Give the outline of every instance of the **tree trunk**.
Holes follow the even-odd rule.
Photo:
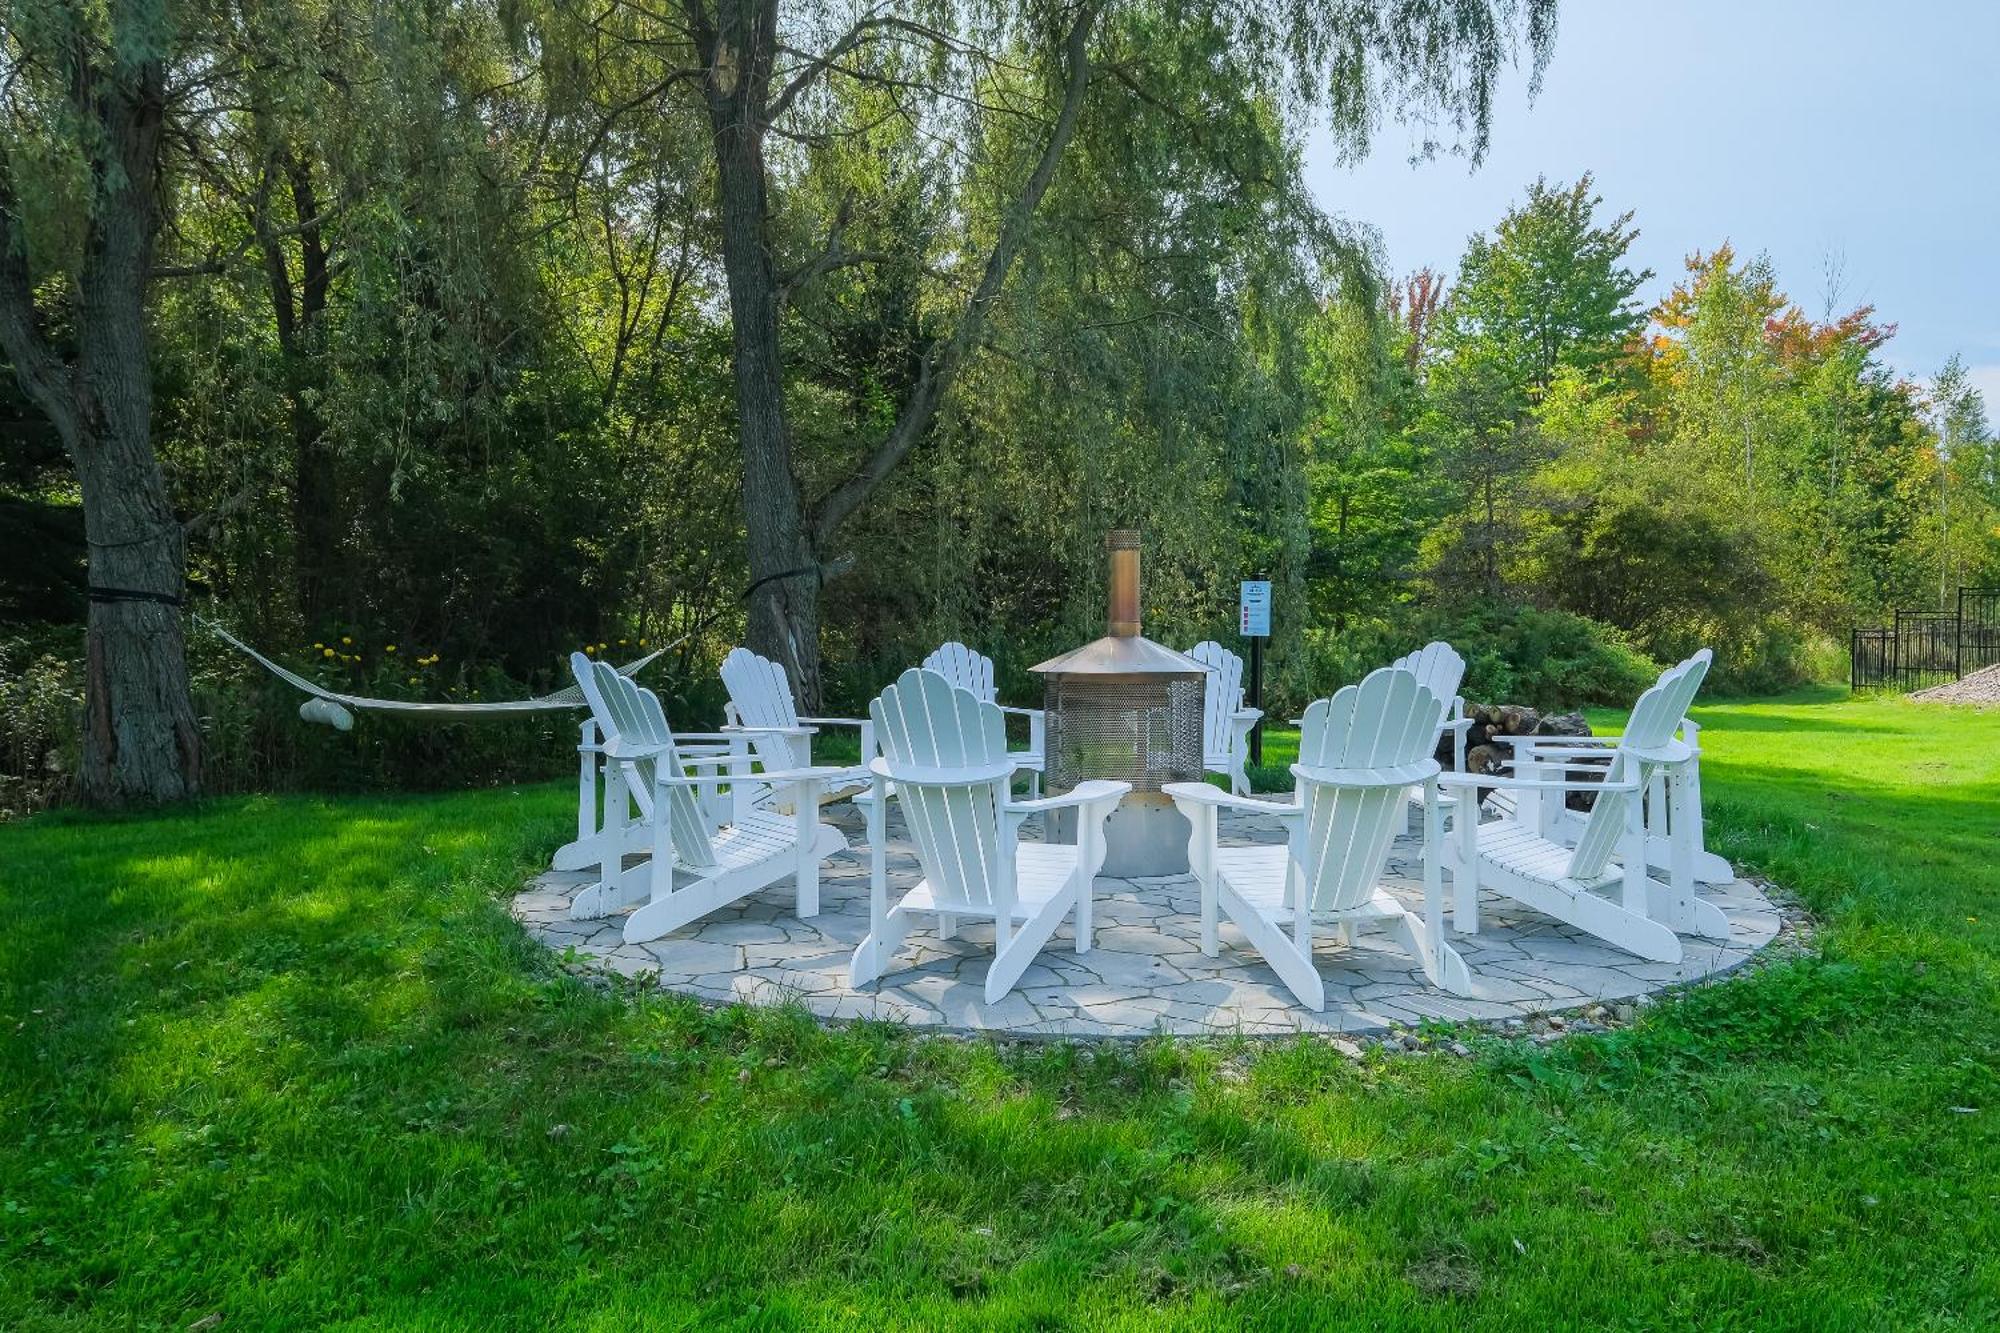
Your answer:
[[[197,791],[199,747],[178,608],[184,582],[185,532],[172,509],[150,434],[152,400],[144,305],[157,231],[158,156],[164,111],[164,69],[157,59],[109,72],[80,56],[71,87],[71,111],[92,130],[90,169],[96,193],[74,285],[75,362],[66,364],[43,334],[24,255],[11,229],[13,177],[0,159],[0,336],[25,390],[58,428],[78,475],[90,552],[86,693],[80,792],[87,803],[104,806],[181,799]]]
[[[784,665],[800,703],[815,709],[820,703],[819,574],[795,474],[783,393],[783,370],[779,339],[779,286],[769,237],[763,118],[776,42],[776,0],[722,0],[703,54],[709,66],[706,92],[715,152],[722,252],[731,308],[733,365],[743,463],[743,491],[750,578],[748,640],[752,649]]]
[[[268,235],[268,222],[260,217],[277,331],[284,360],[294,451],[293,514],[294,557],[298,611],[308,631],[321,626],[335,602],[338,590],[336,545],[339,537],[335,464],[314,399],[323,386],[323,328],[330,281],[330,254],[318,219],[319,206],[309,164],[287,148],[281,158],[298,222],[299,281],[295,289],[282,243]]]
[[[152,397],[144,304],[157,230],[158,153],[164,113],[163,70],[152,62],[116,92],[100,91],[97,102],[106,132],[98,208],[90,229],[78,289],[75,458],[84,505],[93,595],[88,620],[85,741],[81,777],[83,799],[96,805],[179,800],[198,788],[199,746],[178,607],[185,579],[185,532],[172,510],[150,433]]]

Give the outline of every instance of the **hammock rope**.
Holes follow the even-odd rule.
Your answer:
[[[330,690],[270,659],[212,621],[196,616],[196,622],[265,668],[270,674],[312,697],[300,707],[300,718],[346,731],[353,725],[348,709],[416,716],[462,719],[567,710],[587,706],[580,687],[574,685],[559,691],[523,700],[459,703],[386,699],[352,695]],[[617,669],[620,675],[631,677],[673,646],[669,644]]]

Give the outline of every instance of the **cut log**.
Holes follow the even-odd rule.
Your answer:
[[[1514,749],[1508,745],[1495,743],[1495,738],[1510,736],[1588,736],[1593,734],[1586,718],[1579,712],[1546,715],[1529,706],[1510,704],[1466,703],[1465,715],[1471,722],[1465,738],[1465,772],[1498,775],[1508,772]],[[1565,801],[1573,809],[1588,810],[1593,796],[1587,792],[1570,792]],[[1436,754],[1440,763],[1449,766],[1453,760],[1451,738],[1448,734],[1442,741]],[[1569,775],[1590,781],[1591,771],[1579,771]],[[1481,789],[1478,797],[1483,801],[1492,789]]]

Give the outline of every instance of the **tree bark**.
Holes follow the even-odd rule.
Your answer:
[[[731,309],[733,366],[743,464],[743,497],[750,577],[748,638],[751,648],[785,666],[800,701],[816,708],[820,700],[819,569],[809,540],[784,403],[783,361],[779,341],[779,284],[770,241],[768,183],[764,154],[765,113],[776,46],[777,0],[719,0],[713,25],[698,21],[695,34],[707,72],[705,91],[716,160],[722,255]]]
[[[95,52],[78,54],[70,91],[71,110],[92,129],[90,168],[96,195],[73,288],[75,360],[64,362],[44,335],[13,215],[13,180],[5,162],[0,162],[0,337],[27,393],[58,427],[79,478],[90,555],[81,795],[87,803],[103,806],[182,799],[198,790],[199,747],[178,610],[185,574],[185,531],[174,514],[150,434],[152,398],[144,303],[158,225],[158,161],[165,106],[163,65],[157,58],[110,70],[96,65]]]

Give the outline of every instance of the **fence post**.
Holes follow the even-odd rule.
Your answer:
[[[1964,658],[1965,615],[1966,589],[1961,585],[1957,591],[1957,603],[1955,625],[1954,678],[1962,679],[1965,673]]]

